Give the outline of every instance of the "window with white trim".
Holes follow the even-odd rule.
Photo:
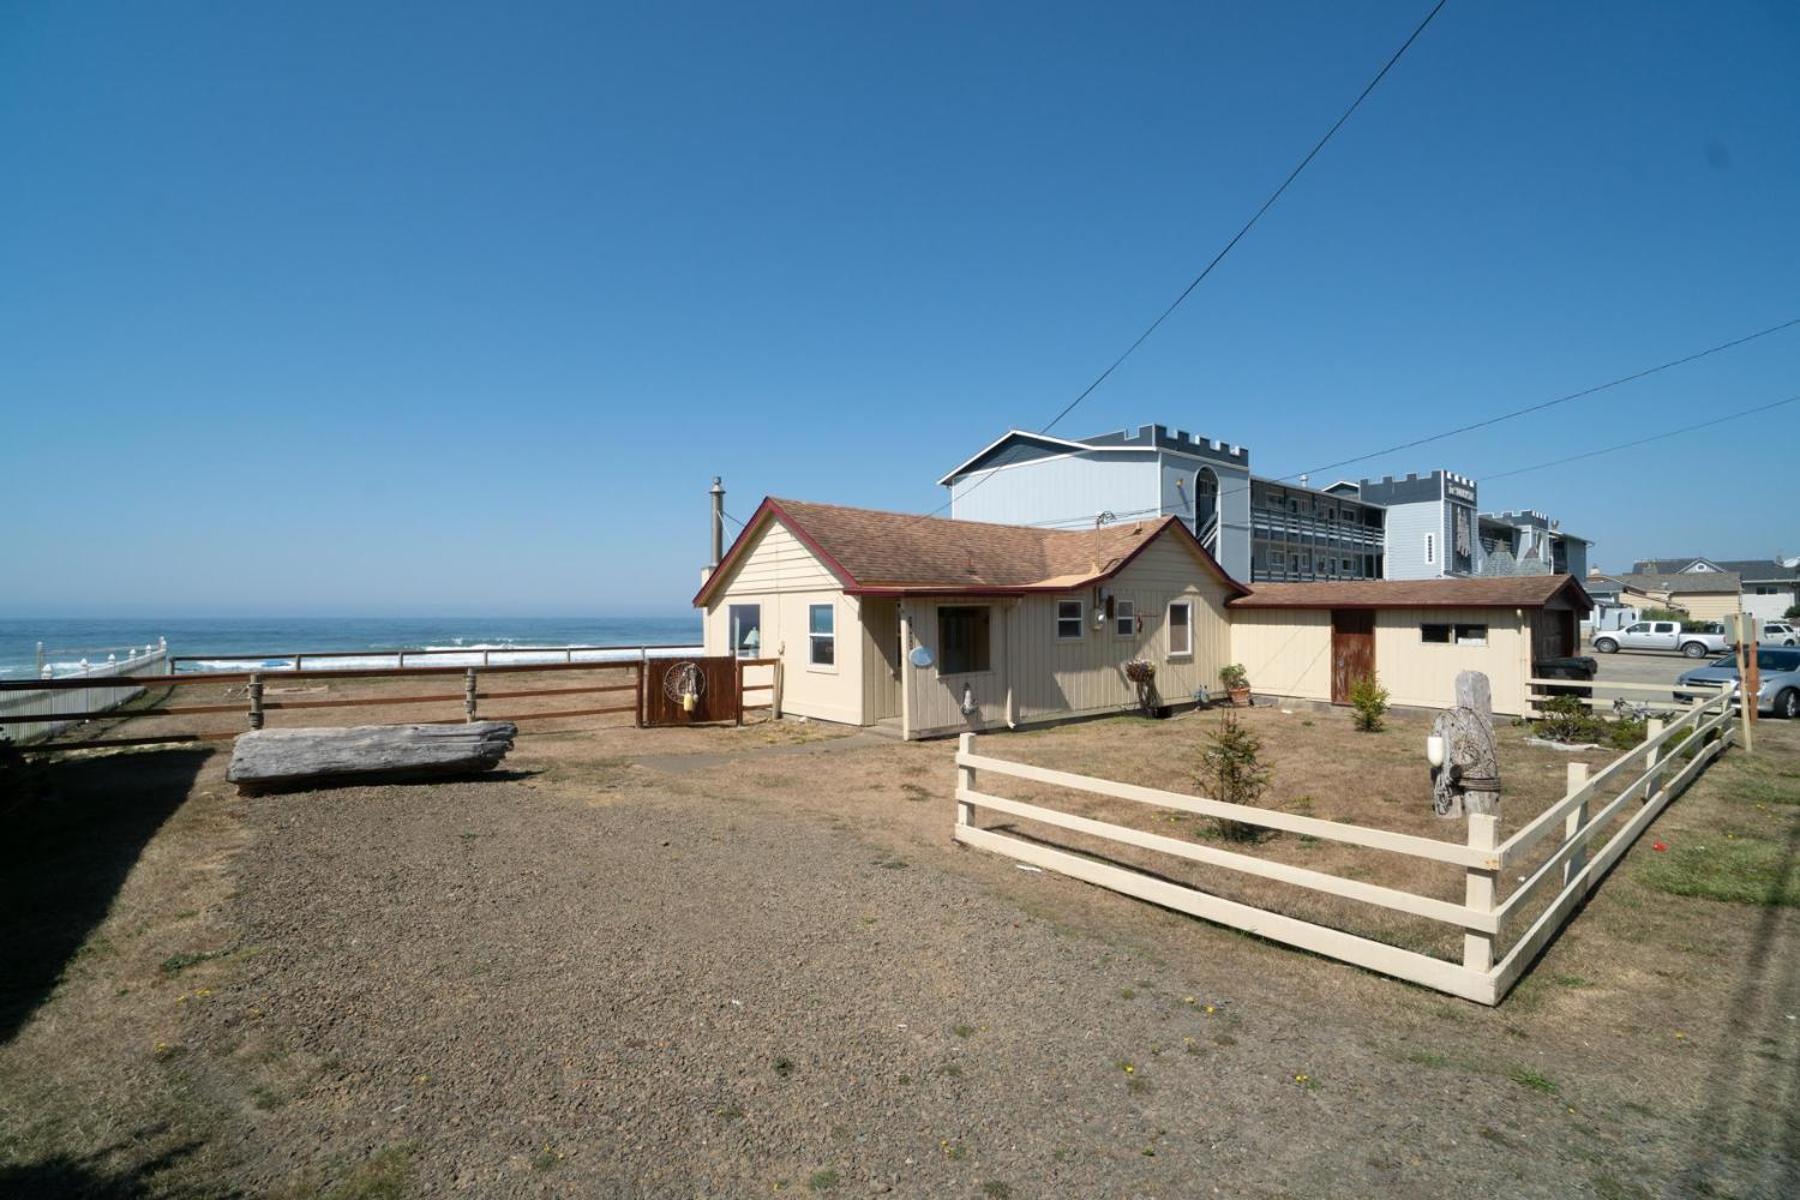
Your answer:
[[[1185,601],[1171,602],[1168,612],[1168,652],[1171,657],[1192,655],[1193,650],[1192,603]]]
[[[1057,602],[1056,634],[1057,640],[1079,640],[1083,634],[1083,603],[1079,600],[1061,600]]]
[[[760,630],[760,604],[733,604],[728,607],[728,633],[731,650],[739,658],[758,658],[761,645]]]
[[[809,605],[809,666],[819,668],[835,668],[835,610],[829,603]]]
[[[1484,624],[1456,624],[1455,629],[1455,637],[1457,645],[1478,646],[1483,646],[1487,645],[1488,626]]]
[[[1121,637],[1132,637],[1137,633],[1134,601],[1117,599],[1114,606],[1115,635]]]

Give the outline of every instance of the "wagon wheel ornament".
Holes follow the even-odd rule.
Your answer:
[[[698,665],[690,661],[682,661],[671,666],[664,675],[663,692],[668,699],[680,705],[685,712],[692,712],[697,706],[699,698],[705,691],[705,677]]]

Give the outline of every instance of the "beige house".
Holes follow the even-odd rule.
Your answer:
[[[1520,716],[1531,711],[1528,696],[1533,661],[1576,654],[1579,620],[1593,604],[1574,577],[1562,575],[1464,578],[1412,581],[1352,581],[1258,585],[1251,594],[1230,601],[1232,657],[1246,668],[1254,693],[1344,704],[1353,681],[1374,672],[1396,705],[1442,708],[1454,705],[1454,679],[1464,669],[1488,674],[1495,712]]]
[[[1727,622],[1736,616],[1742,603],[1740,576],[1733,572],[1707,571],[1703,572],[1664,574],[1624,574],[1601,577],[1618,585],[1620,603],[1639,608],[1663,608],[1686,614],[1689,620]]]
[[[693,601],[704,612],[705,653],[781,660],[783,712],[853,725],[890,724],[914,738],[1116,712],[1137,706],[1137,687],[1125,676],[1125,664],[1137,658],[1154,664],[1156,693],[1163,704],[1188,702],[1201,687],[1215,692],[1232,647],[1226,603],[1247,590],[1230,579],[1182,522],[1173,517],[1070,531],[925,517],[771,498],[764,501]]]

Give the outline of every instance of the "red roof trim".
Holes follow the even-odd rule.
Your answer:
[[[778,520],[837,576],[847,591],[856,587],[856,581],[847,569],[815,540],[773,498],[765,498],[736,538],[716,569],[710,574],[692,600],[693,607],[705,607],[721,584],[738,565],[738,561],[747,551],[754,534],[759,533],[768,519]]]

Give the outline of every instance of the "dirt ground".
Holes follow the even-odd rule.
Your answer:
[[[193,748],[96,756],[7,772],[0,912],[8,959],[0,1018],[0,1194],[106,1196],[736,1196],[786,1193],[936,1196],[1787,1196],[1800,1190],[1800,728],[1761,722],[1756,757],[1733,749],[1658,820],[1504,1005],[1491,1010],[1251,938],[950,843],[953,744],[901,744],[810,724],[645,732],[581,721],[523,736],[505,771],[478,781],[240,798],[223,781],[224,753]],[[1258,713],[1252,719],[1277,769],[1269,805],[1455,838],[1426,811],[1419,717],[1377,735],[1353,734],[1341,713]],[[1124,718],[983,740],[989,753],[1188,790],[1211,714],[1160,722]],[[1507,733],[1507,827],[1560,793],[1562,757],[1539,761]],[[1358,865],[1283,836],[1256,850],[1342,872]]]

